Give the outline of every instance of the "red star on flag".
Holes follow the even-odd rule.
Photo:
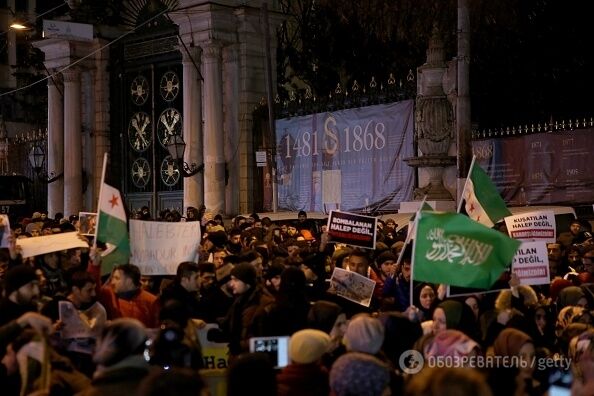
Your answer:
[[[118,197],[114,195],[112,195],[112,199],[108,201],[111,205],[112,210],[115,206],[118,206]]]
[[[474,211],[475,207],[474,208],[474,203],[472,202],[471,201],[469,211],[472,212]]]

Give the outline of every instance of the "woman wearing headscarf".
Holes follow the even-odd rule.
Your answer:
[[[497,359],[496,362],[508,362],[505,366],[501,364],[490,371],[489,381],[494,395],[525,396],[540,395],[544,394],[544,390],[539,382],[533,378],[534,368],[532,364],[535,356],[535,350],[533,342],[529,335],[519,330],[511,328],[505,328],[498,336],[493,346],[493,355],[500,358],[506,358],[505,360]]]
[[[467,304],[454,300],[445,300],[436,307],[433,314],[433,333],[436,335],[447,329],[452,329],[461,331],[474,340],[480,340],[475,318],[470,308]]]

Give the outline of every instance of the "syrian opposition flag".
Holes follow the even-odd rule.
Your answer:
[[[129,234],[127,224],[127,218],[122,197],[119,190],[105,183],[103,175],[98,206],[98,218],[96,230],[96,241],[106,243],[107,249],[102,253],[101,266],[103,274],[111,272],[114,266],[118,264],[125,264],[129,262],[130,252]],[[106,158],[104,161],[104,171],[106,166]]]
[[[504,234],[476,222],[461,214],[453,213],[420,212],[416,219],[417,225],[417,233],[414,241],[412,267],[412,276],[414,280],[440,284],[441,283],[455,286],[488,289],[495,283],[512,262],[514,255],[522,242],[510,238]]]
[[[489,177],[479,165],[475,163],[475,158],[473,158],[468,177],[465,184],[458,210],[460,212],[463,200],[467,215],[473,220],[482,224],[488,227],[493,227],[494,224],[511,214],[496,188]]]

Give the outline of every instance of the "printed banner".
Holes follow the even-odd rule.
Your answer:
[[[508,206],[543,205],[566,205],[591,204],[594,200],[594,162],[589,160],[594,154],[593,128],[551,133],[538,133],[514,137],[478,140],[472,141],[473,153],[483,168],[497,187]]]
[[[196,261],[197,251],[201,239],[200,230],[200,222],[161,222],[134,220],[129,220],[131,254],[130,263],[138,266],[143,275],[174,275],[179,264],[185,261]]]
[[[276,121],[277,143],[278,206],[280,210],[296,211],[300,210],[324,212],[334,209],[361,212],[379,210],[396,211],[401,201],[411,200],[414,182],[414,169],[406,164],[402,159],[414,156],[413,143],[413,116],[414,100],[400,102],[278,120]]]
[[[550,284],[548,255],[546,243],[542,241],[536,241],[534,242],[523,242],[514,257],[512,265],[512,271],[516,273],[522,284],[529,285],[533,285]]]
[[[349,271],[339,268],[335,268],[330,281],[330,287],[328,291],[346,299],[369,308],[376,282],[358,273]]]
[[[17,245],[21,247],[21,254],[23,258],[26,258],[53,252],[77,248],[88,248],[89,246],[87,242],[81,238],[77,232],[68,232],[66,233],[62,233],[50,235],[19,239],[16,241]]]
[[[552,243],[556,243],[556,225],[554,211],[535,211],[506,217],[505,222],[509,236],[515,239],[523,241],[532,241],[537,240]]]
[[[375,249],[377,226],[377,218],[345,212],[331,211],[329,217],[327,226],[328,232],[333,242],[342,243],[368,249]]]

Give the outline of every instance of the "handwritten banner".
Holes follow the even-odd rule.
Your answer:
[[[377,226],[377,218],[345,212],[330,211],[327,227],[329,235],[331,236],[333,242],[343,243],[368,249],[375,249]]]
[[[537,240],[555,244],[556,238],[556,223],[553,211],[534,211],[506,217],[505,221],[509,236],[515,239],[526,241],[532,241]]]
[[[198,247],[201,239],[200,230],[200,222],[161,222],[134,220],[130,220],[129,224],[131,252],[130,262],[138,266],[143,275],[171,275],[176,273],[177,266],[183,261],[195,261]]]
[[[88,248],[89,246],[87,242],[81,239],[78,233],[74,232],[68,232],[44,236],[18,239],[16,242],[21,249],[21,254],[23,258],[26,258],[53,252],[77,248]]]
[[[530,285],[550,284],[548,255],[546,243],[542,241],[536,241],[534,242],[523,242],[513,259],[512,268],[520,280],[521,284]]]

